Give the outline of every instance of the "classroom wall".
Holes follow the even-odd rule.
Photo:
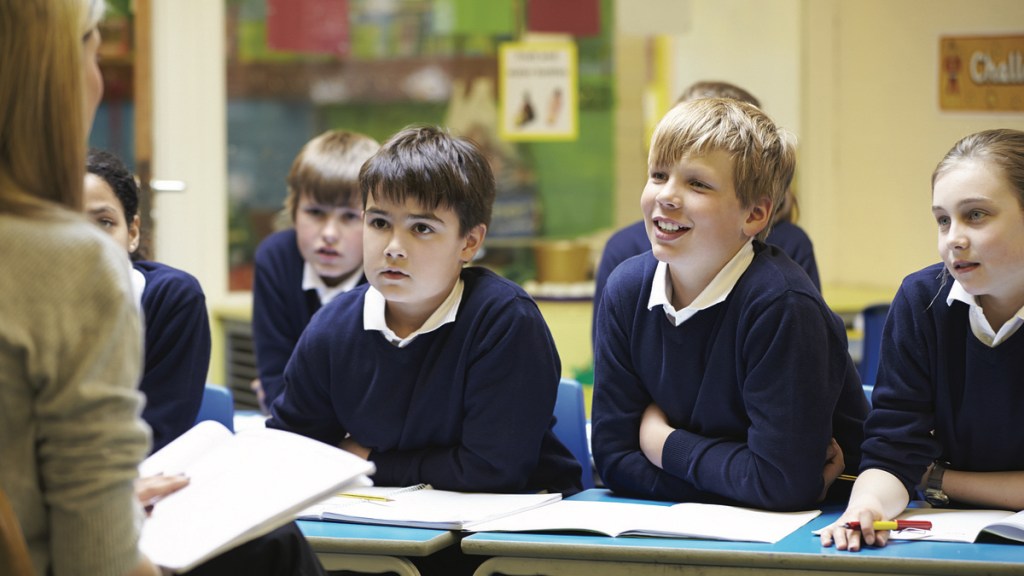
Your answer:
[[[802,7],[803,63],[803,108],[800,180],[805,225],[814,240],[825,283],[890,287],[894,290],[904,275],[938,260],[935,227],[930,210],[930,176],[936,164],[958,138],[981,129],[1004,127],[1024,129],[1024,114],[940,111],[938,106],[939,36],[1021,34],[1024,21],[1024,3],[1017,0],[804,0]]]
[[[690,0],[690,20],[686,31],[672,36],[674,56],[671,66],[673,97],[677,97],[692,83],[702,80],[724,80],[746,88],[760,100],[762,106],[778,123],[796,134],[800,133],[801,110],[800,85],[801,63],[801,47],[800,26],[801,0]]]
[[[698,80],[717,80],[730,82],[750,90],[783,126],[795,133],[800,132],[800,72],[801,68],[800,0],[673,0],[671,18],[664,17],[665,0],[636,0],[629,3],[630,18],[640,20],[649,34],[658,33],[656,38],[638,33],[625,24],[619,29],[615,44],[616,102],[616,190],[614,223],[619,227],[640,219],[639,198],[646,180],[647,139],[650,128],[687,87]],[[668,54],[664,62],[660,61],[663,47]],[[662,101],[651,98],[652,90]]]
[[[903,276],[938,259],[929,199],[931,170],[956,139],[974,131],[995,127],[1024,128],[1023,114],[956,112],[938,110],[938,38],[942,35],[990,35],[1020,33],[1024,17],[1024,1],[1006,0],[689,0],[689,21],[682,32],[671,35],[674,57],[669,71],[676,94],[698,79],[721,79],[744,86],[761,99],[764,109],[799,137],[800,153],[796,183],[800,204],[800,222],[814,242],[826,296],[829,287],[861,288],[893,294]],[[634,216],[618,214],[617,221],[630,221]]]
[[[152,214],[156,230],[145,232],[153,235],[156,260],[188,271],[200,281],[211,309],[227,300],[227,160],[225,70],[223,58],[210,56],[224,53],[224,11],[220,3],[206,0],[152,0],[153,20],[153,179],[182,180],[187,186],[182,192],[160,192],[155,195]]]
[[[670,36],[670,92],[678,93],[693,80],[712,76],[744,85],[761,98],[767,111],[799,136],[801,149],[797,183],[802,209],[801,223],[814,239],[824,284],[895,289],[903,275],[936,260],[934,229],[928,208],[929,176],[936,162],[957,138],[972,131],[997,126],[1024,128],[1022,114],[940,112],[937,105],[938,37],[943,34],[1017,34],[1024,19],[1024,1],[1007,0],[687,0],[684,30]],[[155,177],[187,180],[187,192],[156,199],[158,257],[170,264],[193,271],[203,284],[213,307],[231,300],[225,288],[226,251],[212,248],[225,245],[226,194],[223,78],[219,60],[208,56],[223,50],[218,3],[201,0],[158,0],[154,1]],[[616,158],[615,223],[622,224],[639,218],[638,197],[643,185],[646,154],[643,150],[641,84],[649,80],[650,47],[641,37],[616,38]],[[181,43],[181,29],[192,29],[202,41]]]

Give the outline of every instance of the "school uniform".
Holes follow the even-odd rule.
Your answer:
[[[440,489],[489,492],[550,491],[568,495],[581,490],[581,466],[552,433],[552,416],[561,367],[553,339],[534,301],[517,285],[485,269],[472,266],[461,271],[461,282],[442,306],[448,310],[426,321],[433,328],[402,340],[377,328],[383,321],[384,298],[368,284],[336,297],[312,319],[285,371],[285,393],[273,404],[267,426],[299,433],[337,446],[348,434],[371,452],[369,459],[376,465],[375,483],[399,486],[424,482]]]
[[[979,327],[979,318],[971,320],[973,298],[945,273],[943,264],[935,264],[906,277],[893,301],[882,336],[880,363],[872,401],[874,406],[865,426],[863,469],[878,468],[890,472],[902,481],[912,498],[928,465],[937,460],[949,463],[949,469],[982,472],[1024,470],[1024,435],[1019,424],[1024,410],[1024,344],[1024,308],[996,335]]]
[[[193,426],[201,405],[211,356],[211,338],[208,314],[204,294],[198,281],[188,273],[157,262],[141,261],[133,263],[136,287],[142,279],[141,306],[145,321],[145,352],[144,373],[138,388],[147,396],[142,416],[152,430],[152,452],[158,450]]]
[[[621,262],[635,255],[652,250],[643,219],[615,232],[606,242],[595,278],[595,292],[592,327],[592,343],[596,338],[597,315],[601,296],[612,272]],[[805,231],[797,225],[788,221],[783,221],[773,225],[766,242],[778,247],[804,269],[814,286],[820,293],[820,280],[812,243]]]
[[[826,448],[834,436],[843,450],[848,471],[857,470],[867,403],[848,350],[844,324],[827,306],[802,269],[777,248],[754,241],[744,247],[690,306],[669,316],[664,305],[669,301],[667,268],[647,252],[621,263],[609,279],[598,320],[592,445],[597,467],[607,487],[630,496],[676,501],[720,502],[780,510],[814,507],[821,491]],[[663,409],[675,430],[664,443],[663,469],[654,466],[639,449],[639,430],[642,413],[653,402]]]
[[[190,570],[187,574],[194,576],[219,576],[229,574],[235,574],[251,576],[326,576],[328,573],[323,567],[309,543],[294,521],[227,551]]]
[[[640,220],[615,232],[605,244],[595,278],[595,298],[598,302],[609,277],[614,269],[621,263],[632,256],[651,250],[651,244],[647,234],[644,221]]]
[[[780,221],[773,225],[765,242],[779,248],[804,270],[817,290],[821,289],[819,274],[811,240],[804,230],[794,223],[787,221]]]
[[[271,234],[258,246],[254,261],[254,274],[252,328],[259,376],[268,407],[284,389],[283,375],[284,369],[303,331],[312,317],[322,306],[321,295],[308,283],[304,283],[306,264],[298,248],[295,229],[288,229]],[[343,287],[335,292],[342,292],[359,283],[366,282],[361,272],[353,277],[351,284]]]

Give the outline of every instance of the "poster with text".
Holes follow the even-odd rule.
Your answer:
[[[960,110],[1006,112],[1024,112],[1024,35],[1011,36],[944,36],[940,38],[939,71],[939,102],[941,110]]]
[[[513,141],[533,141],[576,140],[578,133],[577,53],[575,44],[571,42],[542,43],[523,42],[501,44],[499,58],[500,94],[499,100],[500,132],[502,139]]]

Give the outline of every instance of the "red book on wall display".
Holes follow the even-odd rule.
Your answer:
[[[597,36],[600,32],[600,5],[599,0],[528,0],[527,29],[532,32],[567,33],[576,36]]]
[[[349,50],[349,19],[348,0],[267,0],[267,39],[268,47],[274,50],[339,55],[346,55]]]

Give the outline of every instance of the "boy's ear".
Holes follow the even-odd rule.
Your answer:
[[[140,216],[136,214],[128,225],[129,253],[133,253],[138,249],[141,235],[141,221]]]
[[[749,238],[754,237],[768,226],[771,220],[772,210],[773,207],[771,198],[767,196],[761,196],[748,210],[747,217],[744,223],[743,230],[744,235]]]
[[[487,230],[486,224],[478,224],[471,229],[464,237],[464,245],[460,252],[460,259],[463,263],[467,263],[471,262],[483,244]]]

